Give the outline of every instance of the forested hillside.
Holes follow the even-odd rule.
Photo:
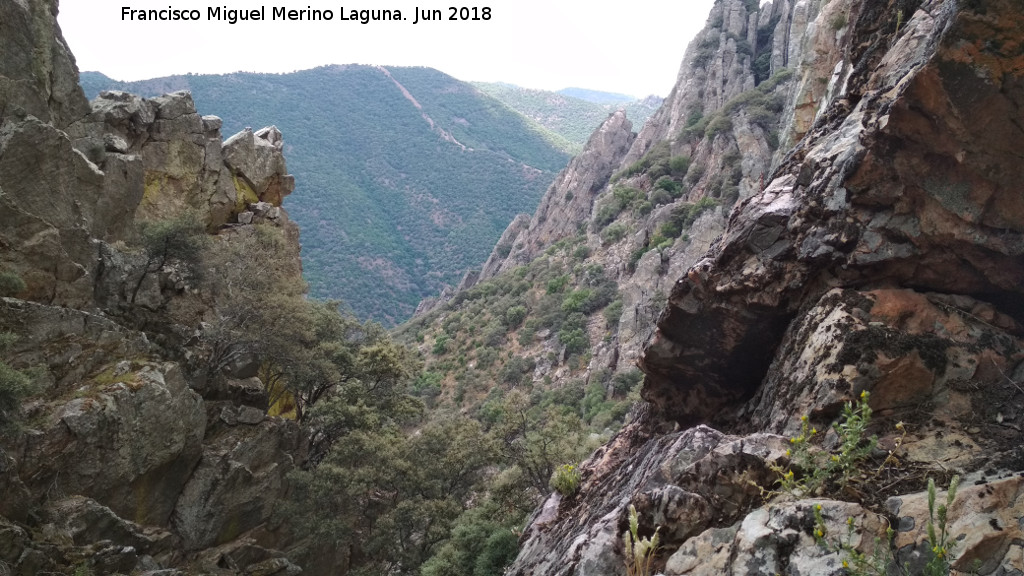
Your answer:
[[[82,73],[81,83],[90,99],[103,89],[121,89],[147,96],[190,89],[201,113],[221,116],[227,133],[252,125],[274,124],[289,135],[287,153],[299,187],[289,200],[290,212],[303,231],[303,269],[314,297],[342,299],[361,317],[392,324],[407,318],[421,299],[457,282],[465,270],[481,263],[505,227],[517,213],[534,211],[541,194],[569,157],[529,121],[465,83],[430,68],[387,68],[371,66],[331,66],[287,74],[184,75],[130,83],[117,82],[97,73]]]
[[[571,88],[556,92],[524,88],[510,84],[476,82],[472,84],[485,93],[492,96],[554,134],[553,142],[566,151],[573,154],[579,153],[592,133],[611,113],[620,108],[625,110],[628,117],[635,127],[640,128],[661,104],[661,98],[654,96],[638,99],[623,95]]]

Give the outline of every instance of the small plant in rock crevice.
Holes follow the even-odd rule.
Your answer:
[[[875,538],[873,550],[870,555],[860,551],[854,544],[858,538],[854,517],[847,518],[845,538],[834,538],[829,534],[821,504],[816,504],[811,508],[815,520],[812,535],[818,545],[839,555],[847,576],[887,576],[891,574],[906,576],[916,575],[927,576],[949,576],[951,569],[949,557],[956,543],[948,532],[948,511],[955,499],[960,480],[959,476],[954,476],[951,480],[944,505],[936,506],[937,491],[934,480],[929,477],[927,493],[928,497],[929,517],[926,527],[929,561],[920,572],[911,572],[909,564],[898,565],[892,550],[895,531],[891,526],[886,529],[886,539]]]
[[[867,428],[870,422],[872,411],[868,404],[869,392],[863,391],[857,403],[846,402],[840,421],[833,426],[839,440],[838,448],[831,452],[824,452],[811,445],[811,440],[820,432],[810,424],[807,416],[801,417],[801,429],[799,434],[789,440],[791,446],[787,453],[789,460],[788,466],[773,465],[772,469],[780,475],[778,483],[783,491],[797,497],[819,495],[829,482],[835,482],[841,490],[845,490],[854,476],[859,472],[861,466],[878,444],[877,436],[866,437]]]
[[[660,526],[656,528],[654,534],[650,538],[638,536],[639,524],[638,516],[635,506],[631,504],[629,508],[629,528],[623,535],[624,542],[625,562],[628,576],[651,576],[653,559],[658,550]]]
[[[934,479],[929,478],[927,492],[928,496],[929,518],[926,529],[931,550],[933,556],[924,569],[924,576],[947,576],[950,572],[949,555],[956,542],[950,539],[947,530],[948,510],[955,499],[957,489],[959,485],[959,476],[953,476],[947,494],[945,505],[935,506],[936,496],[936,488]]]
[[[581,475],[577,465],[575,464],[567,464],[559,467],[553,475],[550,483],[552,488],[564,496],[571,496],[577,493],[580,489]]]

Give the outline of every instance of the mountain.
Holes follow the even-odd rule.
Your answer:
[[[661,99],[653,96],[640,100],[627,97],[623,100],[607,99],[600,101],[579,98],[568,94],[564,91],[556,92],[528,89],[505,83],[478,83],[473,85],[558,136],[553,141],[562,143],[563,149],[573,154],[579,153],[591,134],[611,113],[620,108],[624,109],[634,126],[641,127],[647,119],[661,105]]]
[[[292,140],[273,126],[224,138],[222,119],[200,114],[187,91],[149,99],[117,91],[87,102],[50,0],[0,2],[0,487],[0,571],[21,574],[137,574],[481,576],[949,574],[1008,575],[1020,572],[1024,483],[1024,204],[1021,200],[1021,35],[1024,6],[1012,0],[769,2],[717,0],[704,29],[688,47],[674,90],[639,132],[621,110],[610,114],[547,189],[535,213],[516,216],[485,263],[430,309],[390,333],[303,294],[298,229],[287,213],[297,182],[284,159]]]
[[[343,299],[360,316],[391,324],[409,317],[419,300],[458,280],[466,270],[486,258],[488,248],[517,213],[534,209],[542,193],[569,156],[551,144],[542,131],[515,112],[463,82],[428,68],[389,68],[374,66],[331,66],[287,74],[185,75],[123,84],[89,71],[81,75],[81,84],[90,98],[109,88],[153,96],[179,90],[190,90],[200,111],[216,111],[228,133],[253,124],[274,124],[288,135],[290,166],[299,184],[289,203],[292,216],[303,230],[303,272],[316,298]]]
[[[636,97],[623,94],[604,92],[581,88],[570,87],[558,91],[557,93],[566,96],[593,103],[601,105],[616,105],[636,101]]]
[[[535,213],[516,217],[479,271],[397,331],[396,338],[417,345],[429,374],[420,391],[440,408],[541,431],[561,413],[574,420],[573,438],[610,439],[584,458],[540,433],[522,449],[536,461],[552,458],[550,491],[540,493],[508,575],[556,576],[631,573],[689,574],[836,573],[1000,573],[1017,560],[1010,548],[990,546],[1022,515],[1023,414],[1018,408],[1024,376],[1024,209],[1019,196],[1021,131],[1015,119],[1024,100],[1017,46],[1022,9],[1018,2],[884,2],[841,0],[820,3],[719,0],[686,53],[674,90],[637,134],[622,113],[610,116],[549,188]],[[457,557],[471,548],[462,540],[446,546],[446,557]]]

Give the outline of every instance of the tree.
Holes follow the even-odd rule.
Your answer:
[[[160,271],[172,261],[180,262],[192,277],[198,278],[201,268],[199,264],[206,238],[204,224],[194,212],[186,212],[172,219],[141,223],[139,227],[139,241],[147,257],[145,264],[132,292],[130,302],[134,303],[145,279],[149,275]]]
[[[362,568],[361,573],[388,574],[416,574],[421,564],[437,552],[442,543],[449,539],[452,527],[465,510],[482,480],[484,472],[498,458],[498,447],[477,422],[464,418],[447,419],[429,423],[412,435],[403,435],[391,412],[372,408],[363,404],[362,417],[358,422],[345,418],[350,426],[360,426],[348,430],[317,466],[291,474],[292,496],[283,508],[299,536],[305,539],[310,552],[321,546],[346,548],[351,568]],[[317,408],[317,412],[334,411],[341,403],[331,402]]]

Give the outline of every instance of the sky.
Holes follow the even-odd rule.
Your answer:
[[[360,4],[317,0],[247,0],[233,3],[163,0],[61,0],[58,21],[81,71],[99,71],[117,80],[130,81],[185,73],[290,72],[331,64],[371,64],[398,66],[430,66],[464,81],[505,82],[525,87],[549,90],[576,87],[642,96],[653,94],[664,96],[672,89],[687,43],[703,27],[714,0],[632,0],[614,3],[589,0],[491,0],[451,5],[470,8],[463,13],[471,19],[474,7],[483,18],[483,8],[490,8],[490,20],[449,20],[449,5],[428,0],[359,0]],[[123,10],[198,10],[199,22],[130,20],[121,16]],[[340,20],[341,11],[385,9],[400,10],[407,20],[362,23]],[[274,6],[294,10],[309,9],[334,12],[332,21],[272,21]],[[208,7],[248,11],[263,7],[267,21],[208,21]],[[440,10],[443,20],[414,22],[416,11]]]

